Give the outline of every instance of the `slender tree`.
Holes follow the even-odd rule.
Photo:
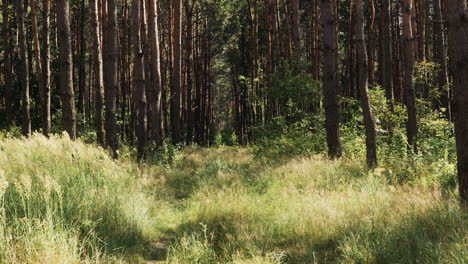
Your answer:
[[[69,8],[70,0],[56,0],[57,18],[57,24],[60,70],[60,79],[59,86],[61,90],[63,127],[68,133],[71,139],[76,139],[76,117],[73,84],[73,75],[72,71],[73,67],[72,62],[72,53],[71,36],[70,21]]]
[[[146,113],[147,109],[146,94],[145,95],[146,86],[144,64],[144,56],[141,38],[142,20],[142,9],[141,4],[142,0],[133,0],[133,11],[132,15],[133,19],[132,24],[133,37],[134,59],[135,88],[136,90],[137,130],[136,132],[138,140],[138,154],[139,158],[142,158],[144,153],[144,148],[147,140],[146,135],[147,135],[146,128],[147,118]]]
[[[466,0],[445,0],[445,9],[447,13],[447,18],[449,47],[449,51],[451,67],[451,71],[453,75],[454,105],[455,113],[455,125],[456,143],[458,163],[459,193],[463,201],[468,202],[468,112],[468,90],[466,85],[468,82],[468,50],[468,35],[465,33],[468,32],[467,9],[467,4]]]
[[[366,134],[366,139],[367,161],[368,167],[372,169],[377,166],[376,134],[375,122],[373,117],[369,98],[368,83],[368,70],[369,66],[364,33],[364,21],[363,0],[354,0],[354,14],[353,12],[354,31],[358,63],[358,85],[359,87],[361,104],[363,112]]]
[[[322,0],[321,13],[323,32],[323,58],[322,62],[323,72],[323,88],[326,120],[325,123],[329,156],[332,158],[338,158],[342,156],[340,139],[339,124],[338,83],[336,68],[337,70],[336,60],[337,50],[336,39],[335,18],[333,10],[334,0]]]
[[[103,57],[104,63],[103,71],[104,73],[105,101],[106,110],[105,115],[106,145],[111,148],[114,159],[118,157],[117,149],[118,149],[117,125],[116,118],[116,101],[118,86],[118,51],[117,42],[118,44],[117,35],[117,0],[107,0],[107,11],[106,22],[103,27],[104,45]]]
[[[160,47],[159,42],[158,13],[156,0],[147,0],[148,20],[148,38],[150,54],[150,61],[151,81],[152,85],[150,89],[152,94],[151,96],[154,102],[152,106],[150,106],[153,110],[151,111],[152,115],[150,117],[153,129],[151,138],[155,140],[158,145],[162,145],[164,138],[164,131],[162,109],[162,91],[161,70]]]
[[[42,100],[43,134],[47,136],[50,134],[51,124],[51,87],[50,52],[50,0],[42,0],[42,32],[41,36],[42,46],[41,52],[42,64],[42,79],[43,85]]]
[[[34,52],[36,63],[35,62],[36,69],[36,73],[38,81],[38,85],[41,104],[48,103],[45,101],[44,92],[45,92],[42,66],[43,66],[41,58],[41,53],[39,37],[38,26],[37,19],[36,4],[35,0],[30,0],[31,15],[34,46]],[[45,136],[49,135],[50,128],[47,122],[47,117],[43,117],[43,121],[45,121],[43,124],[43,132]],[[46,111],[41,114],[48,114]],[[41,108],[44,109],[44,106]]]
[[[438,104],[439,107],[446,107],[449,119],[451,121],[451,111],[450,98],[448,86],[448,79],[447,64],[446,60],[447,58],[444,31],[444,24],[441,5],[441,0],[434,0],[433,4],[434,12],[433,29],[434,27],[434,44],[435,48],[434,57],[435,62],[440,66],[439,70],[437,74],[437,86],[441,92],[440,102]]]
[[[28,136],[31,134],[31,125],[30,106],[29,83],[29,65],[27,48],[26,31],[25,25],[26,15],[25,3],[22,1],[15,1],[17,18],[18,28],[18,38],[19,54],[18,73],[20,86],[22,97],[23,124],[22,131],[23,131],[23,135]]]
[[[4,50],[4,68],[5,94],[5,111],[6,125],[8,126],[12,124],[13,118],[13,102],[12,80],[12,65],[11,61],[12,55],[12,51],[10,35],[9,12],[9,0],[2,0],[2,15],[3,21],[2,28],[3,32]]]
[[[299,12],[300,6],[300,1],[298,0],[292,0],[292,30],[293,34],[294,52],[296,53],[296,57],[300,55],[300,47],[301,49],[300,40],[300,16]]]
[[[95,124],[97,137],[97,141],[101,146],[105,146],[104,115],[104,91],[103,68],[102,43],[101,40],[101,23],[100,19],[99,12],[98,0],[90,0],[89,4],[91,9],[92,32],[93,34],[93,50],[94,80],[95,102]]]
[[[172,23],[171,27],[172,31],[172,61],[171,88],[171,95],[170,99],[171,105],[171,117],[172,135],[172,139],[174,144],[178,144],[182,140],[181,129],[181,110],[182,102],[181,79],[181,56],[182,52],[181,45],[182,38],[181,37],[181,24],[182,20],[181,11],[181,0],[172,0]]]
[[[415,92],[413,81],[415,56],[414,49],[414,41],[411,23],[411,12],[414,7],[412,0],[402,0],[403,22],[403,28],[404,42],[403,46],[404,60],[404,99],[408,114],[407,127],[407,136],[409,145],[417,154],[417,133],[418,129],[417,122],[416,103]]]
[[[392,103],[394,99],[394,95],[393,90],[394,90],[393,83],[393,63],[392,46],[391,23],[391,9],[390,0],[382,0],[381,7],[381,29],[383,49],[382,59],[381,63],[382,67],[383,83],[383,87],[385,91],[386,97],[389,102]]]

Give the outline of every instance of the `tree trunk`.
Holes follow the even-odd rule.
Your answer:
[[[105,146],[104,117],[104,92],[103,69],[102,44],[101,41],[101,23],[99,13],[98,0],[90,0],[91,14],[92,23],[93,43],[93,53],[94,75],[95,103],[96,110],[95,117],[95,123],[97,134],[97,141],[101,146]]]
[[[337,53],[335,19],[333,10],[334,0],[322,0],[321,15],[323,30],[323,86],[326,121],[325,123],[329,156],[332,158],[338,158],[342,156],[341,148],[339,126],[338,83],[336,68],[336,57]]]
[[[371,0],[370,3],[370,12],[371,14],[369,22],[368,37],[368,46],[367,46],[369,73],[368,72],[369,82],[370,84],[374,84],[376,82],[375,73],[375,48],[376,42],[375,21],[376,15],[375,0]]]
[[[447,13],[449,51],[451,66],[451,70],[453,74],[454,105],[455,113],[455,128],[458,163],[459,193],[464,202],[468,202],[468,112],[468,88],[466,85],[468,82],[468,46],[465,44],[468,43],[468,22],[466,19],[467,13],[466,0],[445,0],[445,9]]]
[[[173,33],[172,36],[172,72],[171,76],[172,80],[171,85],[171,114],[172,136],[173,144],[177,144],[181,142],[181,107],[182,103],[181,82],[181,23],[182,19],[181,14],[181,0],[172,0],[173,7],[172,26]]]
[[[39,40],[39,36],[37,23],[37,19],[36,4],[35,0],[30,0],[31,15],[33,36],[34,44],[34,53],[36,62],[35,64],[36,68],[36,72],[38,83],[39,94],[41,106],[45,103],[44,91],[45,93],[44,85],[42,65],[41,57],[41,53]],[[43,122],[43,132],[45,136],[49,136],[49,132],[50,128],[46,122]],[[47,118],[43,116],[43,121],[47,121]],[[43,105],[42,109],[46,108]],[[47,114],[47,113],[42,113],[42,115]]]
[[[114,158],[119,157],[117,152],[118,146],[117,128],[116,119],[116,98],[118,87],[118,66],[117,27],[117,0],[107,0],[107,19],[104,28],[104,68],[103,66],[104,74],[105,100],[106,110],[106,118],[105,122],[106,136],[106,144],[111,148]]]
[[[79,19],[78,17],[79,22],[78,27],[78,47],[79,45],[78,52],[78,88],[79,92],[78,105],[78,112],[82,114],[82,118],[85,119],[86,117],[85,108],[85,104],[86,104],[85,100],[87,96],[86,91],[86,85],[85,64],[85,60],[86,44],[84,35],[85,27],[85,12],[86,10],[85,5],[85,1],[81,0],[78,5],[78,13]]]
[[[6,126],[10,126],[13,121],[13,101],[12,78],[12,49],[10,35],[11,34],[9,26],[9,0],[3,0],[2,3],[3,7],[2,11],[3,21],[2,27],[3,31],[4,51],[4,64],[5,98],[5,110]]]
[[[47,136],[50,134],[51,126],[51,85],[50,80],[51,78],[50,61],[50,1],[48,0],[43,0],[42,3],[42,43],[41,55],[42,59],[42,80],[43,84],[42,105],[43,127],[43,134]]]
[[[292,27],[293,37],[294,49],[295,55],[299,57],[300,55],[300,46],[301,48],[300,41],[300,16],[299,14],[300,4],[299,0],[292,0]]]
[[[143,52],[141,32],[142,26],[142,9],[141,4],[142,0],[133,0],[132,26],[133,36],[134,60],[134,66],[136,99],[136,108],[137,130],[136,132],[138,140],[138,156],[140,160],[143,156],[147,140],[146,136],[147,134],[146,130],[147,116],[146,117],[147,105],[145,91],[145,87],[146,83],[145,79],[144,60],[144,52]]]
[[[195,2],[194,0],[191,6],[189,0],[184,1],[187,26],[187,31],[186,40],[187,38],[185,57],[187,72],[186,78],[187,80],[187,94],[186,98],[187,110],[187,144],[191,143],[193,139],[194,125],[194,117],[192,99],[193,88],[192,69],[193,40],[193,9]]]
[[[387,100],[393,104],[394,99],[393,86],[393,68],[392,41],[390,29],[391,25],[391,16],[390,11],[391,9],[390,4],[390,0],[382,0],[381,14],[382,16],[382,25],[381,31],[383,44],[382,65],[383,82],[383,86]]]
[[[56,0],[57,10],[58,43],[59,49],[60,75],[60,80],[59,84],[62,96],[62,110],[63,126],[72,140],[76,139],[76,119],[73,84],[73,75],[72,71],[73,67],[72,62],[72,54],[71,35],[69,11],[69,0]]]
[[[437,75],[437,86],[441,93],[440,101],[438,104],[439,107],[443,107],[447,109],[447,114],[450,121],[451,119],[451,111],[449,91],[448,82],[447,64],[446,61],[447,56],[445,46],[444,28],[441,4],[441,0],[434,0],[433,6],[434,8],[434,19],[433,23],[434,31],[434,38],[435,54],[434,53],[435,62],[440,66],[439,71]]]
[[[363,112],[366,134],[367,165],[371,169],[377,167],[376,135],[375,122],[372,113],[369,99],[368,82],[368,59],[364,34],[364,21],[363,0],[354,0],[354,32],[356,40],[356,47],[358,63],[358,83],[359,87],[361,104]]]
[[[150,118],[154,129],[152,139],[156,140],[157,145],[163,145],[164,136],[162,108],[162,93],[161,70],[161,64],[159,39],[158,16],[158,12],[155,0],[147,0],[148,20],[148,34],[151,60],[150,65],[152,85],[151,89],[154,102],[152,114]]]
[[[21,88],[22,100],[23,122],[23,135],[28,136],[31,134],[31,126],[30,107],[29,84],[29,66],[27,50],[26,30],[25,26],[26,14],[25,6],[23,1],[15,1],[18,27],[18,36],[19,58],[18,72],[20,88]]]
[[[404,52],[404,64],[405,68],[404,75],[404,98],[407,109],[408,116],[407,125],[407,136],[409,145],[417,154],[417,122],[416,103],[414,86],[413,82],[414,68],[414,63],[415,59],[414,54],[414,40],[412,32],[411,19],[411,12],[413,8],[413,0],[402,0],[403,28],[404,42],[403,46]]]

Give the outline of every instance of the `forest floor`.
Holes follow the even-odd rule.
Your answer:
[[[408,184],[390,184],[387,180],[387,172],[383,167],[371,172],[366,171],[363,160],[347,160],[331,161],[320,155],[268,161],[248,148],[234,147],[201,148],[189,147],[176,153],[170,166],[139,164],[124,156],[118,161],[112,161],[103,150],[94,146],[57,137],[48,140],[36,134],[30,140],[8,139],[0,140],[0,181],[10,182],[8,186],[0,190],[0,217],[0,263],[176,263],[180,264],[227,263],[238,264],[305,263],[468,263],[468,212],[457,201],[456,194],[446,193],[435,187],[426,187]]]

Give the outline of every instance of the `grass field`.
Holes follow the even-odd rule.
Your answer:
[[[114,162],[104,150],[93,145],[70,141],[67,137],[54,137],[50,140],[36,134],[29,139],[0,139],[0,263],[158,263],[198,264],[209,263],[258,264],[283,263],[468,263],[468,212],[458,203],[455,193],[445,191],[438,184],[395,183],[396,171],[383,167],[368,173],[360,159],[331,161],[320,155],[277,160],[269,160],[248,148],[232,147],[204,148],[190,147],[176,153],[173,163],[167,166],[137,164],[128,157]]]

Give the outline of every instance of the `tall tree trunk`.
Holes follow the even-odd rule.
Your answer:
[[[148,34],[151,60],[150,64],[152,85],[151,89],[154,100],[152,115],[151,117],[153,126],[154,129],[152,139],[154,139],[158,145],[162,145],[164,137],[162,103],[162,92],[161,69],[161,64],[159,39],[158,16],[158,11],[155,0],[147,0],[148,20]]]
[[[78,89],[79,93],[78,100],[78,112],[82,114],[82,118],[86,118],[85,108],[86,90],[85,60],[86,44],[84,35],[85,27],[85,10],[86,12],[85,4],[85,0],[80,0],[78,6],[78,17],[79,15],[78,22],[79,20],[78,29],[78,34],[77,39],[78,43]]]
[[[407,136],[409,145],[417,154],[417,131],[418,129],[417,124],[416,101],[413,81],[414,69],[414,40],[412,32],[411,19],[411,12],[414,7],[412,0],[402,0],[403,26],[404,44],[403,42],[405,71],[404,78],[404,99],[408,114],[407,127]]]
[[[23,135],[28,136],[31,134],[31,126],[30,107],[29,84],[29,66],[27,50],[26,30],[25,25],[26,16],[25,3],[22,1],[15,1],[18,27],[18,35],[19,57],[19,64],[18,69],[19,81],[21,90],[22,98],[23,124]]]
[[[375,48],[376,42],[375,21],[376,15],[375,0],[371,0],[370,3],[370,10],[371,15],[369,19],[368,40],[368,44],[367,48],[369,67],[369,83],[373,85],[376,81],[375,74]]]
[[[40,102],[42,106],[45,102],[44,91],[45,93],[44,85],[42,65],[40,45],[39,40],[39,36],[37,23],[37,19],[36,4],[35,0],[30,0],[31,16],[32,22],[32,26],[34,45],[34,53],[36,62],[35,64],[36,68],[36,72],[38,83]],[[48,137],[50,128],[46,122],[43,122],[43,134]],[[47,121],[47,118],[42,117],[43,121]],[[43,105],[42,109],[46,108]],[[48,113],[42,113],[43,115]]]
[[[100,19],[99,12],[98,0],[90,0],[91,14],[92,23],[93,43],[93,53],[94,75],[95,104],[96,109],[95,118],[95,123],[97,134],[97,141],[101,146],[105,146],[104,117],[104,91],[103,68],[102,43],[101,40],[101,23]]]
[[[300,40],[300,16],[299,14],[300,4],[299,0],[292,0],[292,30],[293,34],[294,50],[296,56],[300,56],[300,47],[301,49]]]
[[[434,19],[433,23],[434,31],[434,38],[435,54],[434,53],[435,62],[440,66],[437,76],[437,86],[441,93],[440,101],[438,106],[446,108],[449,119],[451,121],[451,109],[449,92],[448,81],[447,65],[446,60],[447,56],[445,46],[444,28],[442,12],[441,5],[441,0],[434,0],[433,6],[434,10]]]
[[[338,84],[336,58],[337,51],[336,38],[335,18],[333,10],[334,0],[322,0],[321,15],[323,30],[323,86],[326,121],[325,123],[329,156],[332,158],[338,158],[342,155],[340,139],[339,124]]]
[[[43,127],[43,134],[47,136],[50,134],[51,126],[51,87],[50,52],[50,0],[42,0],[42,47],[41,51],[42,63],[42,80],[43,84],[42,105]]]
[[[118,87],[118,58],[117,35],[117,0],[107,0],[107,19],[104,28],[104,68],[103,66],[104,74],[105,100],[106,110],[106,118],[105,122],[106,136],[106,143],[111,148],[114,158],[119,157],[117,152],[118,146],[117,128],[116,119],[116,99]]]
[[[187,94],[186,98],[187,110],[187,136],[186,140],[188,144],[192,143],[193,138],[194,126],[194,117],[192,99],[193,88],[192,69],[193,47],[193,9],[195,2],[194,0],[191,5],[189,0],[185,0],[184,2],[187,27],[187,33],[186,37],[187,41],[186,45],[185,60],[187,71],[187,77],[186,75],[187,83]]]
[[[13,118],[13,101],[12,78],[12,49],[10,35],[11,34],[9,24],[9,0],[2,0],[2,14],[3,22],[2,27],[3,31],[4,51],[4,68],[5,90],[5,111],[6,125],[9,126],[12,124]]]
[[[138,157],[141,159],[144,153],[144,149],[147,140],[146,136],[147,134],[146,130],[147,116],[146,117],[147,105],[145,91],[145,87],[146,83],[145,79],[144,60],[144,52],[143,52],[141,32],[142,26],[142,9],[141,4],[142,0],[133,0],[132,26],[133,36],[134,60],[135,87],[136,95],[136,106],[137,112],[136,114],[137,124],[138,152]]]
[[[73,67],[72,62],[72,54],[71,35],[69,9],[70,0],[56,0],[57,16],[58,38],[60,70],[60,81],[59,85],[61,90],[62,98],[62,110],[63,126],[72,140],[76,139],[76,119],[73,84],[73,75],[72,71]]]
[[[445,8],[447,15],[449,50],[451,69],[453,76],[454,102],[455,116],[455,125],[456,143],[458,162],[459,194],[464,201],[468,203],[468,112],[468,88],[466,85],[468,82],[468,46],[465,44],[468,43],[468,21],[466,20],[467,12],[467,5],[466,0],[445,0]]]
[[[393,88],[393,65],[392,44],[392,40],[390,28],[391,28],[390,0],[382,0],[382,4],[381,11],[382,19],[381,30],[383,45],[382,63],[383,85],[385,92],[386,97],[389,103],[393,103],[394,99]]]
[[[171,0],[172,2],[173,15],[172,16],[172,27],[173,31],[172,38],[172,72],[171,76],[172,80],[171,85],[171,114],[172,136],[173,144],[177,144],[181,142],[181,108],[182,104],[181,81],[181,24],[182,20],[181,13],[181,0]]]
[[[368,87],[368,60],[364,32],[364,21],[363,0],[354,0],[354,32],[356,40],[356,47],[358,63],[358,72],[359,70],[358,83],[359,87],[361,104],[363,112],[366,134],[367,166],[372,169],[377,166],[376,135],[375,122],[371,110]]]

